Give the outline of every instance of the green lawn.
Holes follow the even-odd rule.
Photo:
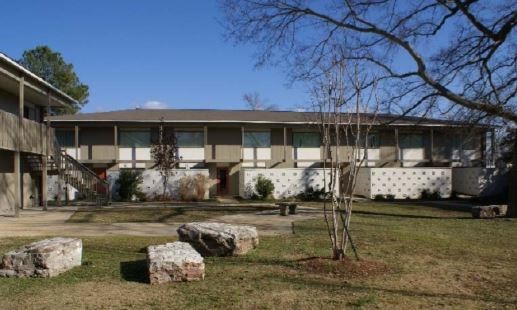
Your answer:
[[[391,308],[395,309],[434,308],[482,309],[491,308],[517,308],[517,221],[504,219],[488,220],[472,220],[467,213],[420,206],[385,204],[359,204],[352,220],[352,231],[362,258],[385,265],[386,269],[369,272],[340,271],[334,268],[309,268],[304,259],[315,256],[328,256],[330,252],[323,220],[312,220],[296,223],[294,235],[263,237],[258,248],[245,257],[206,258],[206,276],[205,281],[156,286],[146,285],[144,248],[148,245],[175,240],[170,237],[106,237],[84,238],[84,265],[54,279],[0,279],[0,291],[3,297],[0,309],[17,308],[139,308],[160,309],[188,308],[203,309],[224,308],[267,309],[293,309]],[[6,238],[0,240],[0,252],[4,252],[36,239]]]
[[[203,221],[215,217],[229,214],[244,213],[255,213],[260,211],[271,210],[275,208],[260,206],[172,206],[168,207],[150,207],[128,208],[120,207],[100,209],[83,208],[74,213],[67,222],[70,223],[102,223],[141,222],[175,223],[193,221]]]

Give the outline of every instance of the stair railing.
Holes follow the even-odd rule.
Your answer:
[[[59,172],[60,176],[64,178],[66,182],[78,190],[81,194],[85,195],[86,199],[90,201],[94,201],[99,207],[102,204],[111,204],[111,199],[110,184],[105,180],[101,179],[97,174],[84,165],[79,162],[64,151],[59,144],[56,139],[54,139],[53,152],[53,160]]]

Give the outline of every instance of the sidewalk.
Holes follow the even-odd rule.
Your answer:
[[[0,217],[0,238],[9,237],[52,236],[97,236],[116,235],[139,236],[176,236],[176,229],[183,223],[115,223],[111,224],[89,223],[65,223],[77,209],[77,207],[53,207],[46,211],[39,209],[31,209],[21,210],[20,217]],[[275,235],[292,233],[292,222],[317,217],[319,213],[311,209],[296,215],[280,216],[275,212],[260,212],[256,214],[234,214],[215,217],[206,221],[221,222],[232,224],[244,224],[256,226],[260,235]]]

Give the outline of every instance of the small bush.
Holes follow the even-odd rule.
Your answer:
[[[395,195],[393,194],[387,194],[386,196],[386,200],[389,201],[394,201],[395,199]]]
[[[205,175],[199,174],[194,175],[196,176],[185,176],[180,179],[179,183],[179,196],[180,200],[185,201],[199,201],[205,198],[206,191],[209,185],[209,179]]]
[[[424,200],[437,200],[441,199],[441,196],[439,192],[430,192],[429,190],[425,189],[424,189],[421,194],[421,199]]]
[[[377,194],[374,196],[374,200],[376,200],[380,201],[385,200],[385,196],[381,194]]]
[[[296,199],[297,198],[303,201],[316,201],[322,199],[322,196],[324,199],[325,194],[325,190],[323,189],[316,190],[315,191],[313,187],[307,187],[305,191],[297,195]]]
[[[116,182],[118,186],[118,193],[121,201],[130,201],[140,197],[145,196],[139,189],[139,187],[143,181],[140,171],[134,170],[121,170],[118,178]]]
[[[203,200],[205,197],[205,195],[209,185],[209,178],[206,176],[202,174],[197,174],[195,177],[196,191],[198,201],[199,200]]]
[[[272,181],[262,175],[259,175],[256,182],[255,186],[255,190],[256,194],[261,198],[259,199],[266,199],[270,197],[274,190],[274,185]]]

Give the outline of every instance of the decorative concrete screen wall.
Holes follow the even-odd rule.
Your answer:
[[[194,176],[198,174],[203,174],[208,180],[209,176],[208,169],[177,169],[172,172],[168,182],[166,193],[175,199],[179,198],[179,185],[182,178],[186,176]],[[158,171],[149,169],[142,172],[143,183],[140,188],[141,191],[146,194],[147,197],[151,198],[162,194],[163,190],[162,179]],[[112,195],[114,199],[118,199],[118,188],[115,181],[119,178],[120,171],[108,171],[107,176],[107,180],[109,181],[112,191]],[[205,199],[209,199],[209,191],[206,187],[205,195]]]
[[[442,198],[450,197],[452,186],[451,168],[361,168],[356,183],[356,194],[364,196],[373,199],[377,195],[394,195],[396,199],[406,199],[404,198],[416,199],[420,198],[424,189],[430,193],[438,192]]]
[[[61,200],[65,200],[66,199],[65,192],[65,184],[64,180],[59,181],[59,176],[57,175],[49,175],[47,178],[47,199],[50,200],[56,200],[59,194],[59,184],[61,183],[61,191],[62,197],[61,195]],[[73,187],[71,185],[67,185],[69,200],[74,200],[76,199],[76,195],[78,191]]]
[[[251,198],[258,175],[262,175],[273,182],[275,188],[273,195],[275,199],[287,198],[295,196],[306,191],[307,188],[312,187],[315,191],[324,188],[324,175],[326,174],[328,179],[330,179],[330,170],[318,168],[297,168],[275,169],[263,169],[245,168],[241,170],[240,176],[239,193],[242,198]]]
[[[468,167],[452,168],[452,185],[453,191],[458,193],[475,196],[487,196],[498,193],[503,187],[506,178],[505,175],[494,168]]]

